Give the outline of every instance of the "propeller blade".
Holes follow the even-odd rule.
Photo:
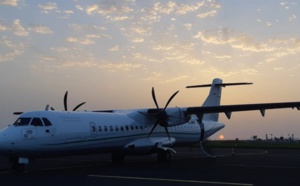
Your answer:
[[[176,96],[179,91],[178,91],[174,93],[169,99],[163,110],[164,112],[165,110],[174,97]]]
[[[156,127],[159,123],[159,120],[157,120],[155,124],[148,135],[148,138],[150,136]]]
[[[155,94],[154,87],[152,87],[152,97],[155,104],[158,110],[159,110],[159,108],[156,98]]]
[[[74,108],[73,111],[75,111],[81,106],[85,104],[87,102],[83,102],[81,103]]]
[[[20,115],[24,112],[15,112],[12,114],[16,115]]]
[[[64,96],[64,107],[65,111],[69,110],[67,108],[67,102],[68,92],[67,90]]]
[[[152,97],[155,104],[157,108],[156,115],[157,120],[153,127],[148,135],[148,137],[149,137],[157,126],[158,124],[163,127],[164,127],[166,132],[169,139],[170,140],[170,136],[167,126],[168,128],[168,121],[167,121],[169,116],[167,115],[166,111],[165,111],[169,104],[172,100],[178,93],[180,91],[176,91],[169,99],[164,108],[164,109],[161,110],[159,107],[156,99],[154,87],[152,87]]]
[[[167,127],[166,126],[164,127],[166,132],[169,139],[170,140],[171,140],[170,137],[169,132]]]

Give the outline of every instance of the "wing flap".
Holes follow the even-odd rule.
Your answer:
[[[260,110],[260,111],[263,117],[265,114],[265,110],[270,109],[294,108],[296,108],[300,111],[300,102],[282,102],[280,103],[267,103],[251,104],[231,105],[214,106],[204,107],[188,107],[186,111],[189,114],[197,114],[202,113],[200,114],[211,113],[219,113],[224,112],[226,115],[229,120],[231,116],[231,112],[248,111],[256,110]]]

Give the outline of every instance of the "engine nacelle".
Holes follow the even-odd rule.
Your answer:
[[[167,117],[168,115],[167,121],[168,123],[168,127],[184,124],[184,123],[188,122],[188,119],[185,114],[179,107],[174,107],[176,108],[170,108],[166,109]]]
[[[149,114],[149,110],[145,109],[141,109],[143,110],[139,110],[128,113],[127,116],[143,124],[145,124],[152,125],[156,123],[157,119],[157,112],[152,112],[152,110]],[[167,117],[168,127],[173,126],[184,124],[184,123],[188,122],[188,118],[185,114],[185,112],[178,107],[174,108],[167,108],[166,111]],[[153,110],[156,111],[156,110],[157,109]]]

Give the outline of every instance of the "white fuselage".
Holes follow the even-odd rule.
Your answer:
[[[132,118],[126,113],[113,113],[77,112],[55,111],[33,111],[22,114],[19,118],[46,118],[52,123],[46,127],[44,121],[42,126],[35,126],[31,124],[23,126],[11,125],[0,131],[0,154],[15,157],[24,157],[28,158],[35,157],[43,157],[63,155],[70,155],[84,153],[111,152],[123,150],[127,153],[138,154],[144,154],[151,153],[151,149],[161,142],[163,146],[190,144],[196,143],[208,137],[225,126],[216,122],[204,124],[204,129],[201,134],[201,127],[196,119],[191,119],[187,122],[176,126],[168,127],[170,135],[170,140],[167,136],[163,127],[158,126],[150,136],[148,136],[151,129],[152,125],[142,123]]]

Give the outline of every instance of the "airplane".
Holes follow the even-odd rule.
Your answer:
[[[202,106],[192,107],[178,107],[168,108],[169,104],[179,91],[175,92],[169,99],[163,108],[158,105],[154,89],[152,88],[152,98],[155,104],[156,108],[151,108],[119,110],[76,111],[84,102],[75,107],[72,111],[68,111],[67,104],[67,91],[64,97],[64,104],[65,110],[59,111],[47,105],[45,110],[23,112],[16,112],[15,114],[19,115],[18,119],[12,124],[0,131],[0,154],[9,157],[13,169],[23,171],[25,167],[32,159],[49,157],[73,155],[93,153],[111,153],[112,161],[116,163],[122,163],[127,155],[140,155],[157,154],[158,161],[170,161],[172,156],[176,152],[173,147],[190,145],[199,143],[202,149],[202,142],[218,131],[222,129],[225,125],[219,121],[219,113],[224,113],[229,120],[232,112],[259,110],[264,117],[266,109],[293,108],[300,109],[300,102],[263,103],[255,104],[227,105],[220,105],[222,87],[253,84],[248,82],[230,83],[223,83],[222,79],[216,78],[209,84],[189,86],[185,88],[193,88],[210,87],[210,91],[208,96]]]

